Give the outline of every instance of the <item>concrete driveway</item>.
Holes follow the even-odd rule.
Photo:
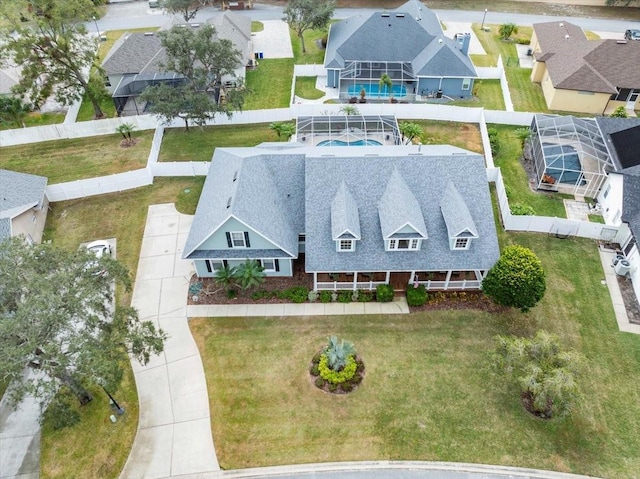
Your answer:
[[[132,360],[139,398],[140,412],[138,429],[131,452],[121,475],[121,479],[168,477],[219,470],[211,430],[208,397],[204,371],[199,352],[188,327],[186,312],[187,290],[192,267],[191,262],[180,259],[182,251],[193,217],[178,213],[172,203],[149,207],[131,305],[138,309],[141,318],[151,320],[169,335],[164,352],[144,366]]]
[[[476,34],[471,28],[472,24],[465,22],[448,21],[444,22],[447,28],[444,32],[445,36],[453,39],[456,33],[470,33],[471,37],[469,47],[469,54],[475,54],[484,55],[486,53]]]
[[[293,58],[293,53],[288,25],[283,20],[267,20],[263,21],[264,29],[260,32],[252,33],[252,37],[255,53],[262,52],[265,59],[280,58]]]

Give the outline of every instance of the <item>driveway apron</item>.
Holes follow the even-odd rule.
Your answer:
[[[129,457],[121,475],[121,479],[154,478],[219,471],[212,437],[207,389],[203,366],[198,350],[189,330],[186,312],[187,291],[192,268],[191,262],[181,259],[182,251],[193,217],[178,213],[172,203],[149,207],[132,300],[132,304],[138,311],[141,318],[152,321],[169,334],[163,354],[153,357],[146,367],[132,360],[139,398],[140,412],[138,430]]]

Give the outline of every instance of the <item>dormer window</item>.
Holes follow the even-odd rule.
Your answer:
[[[337,241],[337,250],[340,252],[351,251],[355,251],[355,240],[351,239],[341,239]]]
[[[470,242],[470,238],[455,238],[454,241],[453,249],[461,250],[462,249],[468,249],[469,247]]]
[[[410,239],[391,239],[386,241],[386,250],[390,251],[397,250],[420,250],[421,244],[421,239],[415,238]]]

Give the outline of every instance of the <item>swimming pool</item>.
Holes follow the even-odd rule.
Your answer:
[[[546,165],[545,173],[553,178],[560,183],[574,184],[578,183],[582,185],[587,183],[581,177],[582,167],[578,153],[575,148],[569,145],[561,145],[546,143],[542,144],[547,164]]]
[[[352,97],[359,97],[361,90],[365,89],[366,97],[377,98],[389,98],[389,90],[386,84],[383,87],[381,91],[378,84],[363,84],[361,85],[350,85],[348,88],[348,95]],[[402,85],[393,85],[392,90],[393,96],[397,98],[405,97],[407,93],[406,88]]]
[[[317,144],[317,146],[380,146],[383,144],[375,140],[358,140],[350,142],[343,141],[339,140],[324,140]]]

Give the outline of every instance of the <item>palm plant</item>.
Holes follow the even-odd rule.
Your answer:
[[[518,28],[516,24],[512,23],[504,23],[506,24],[502,24],[499,28],[499,34],[502,40],[508,40],[511,36],[511,35],[519,33],[518,32]]]
[[[260,284],[265,281],[265,276],[264,269],[258,261],[253,259],[247,259],[244,263],[240,264],[235,270],[234,278],[243,290],[247,290]]]
[[[134,130],[135,130],[135,126],[131,123],[129,123],[125,122],[115,128],[115,131],[119,133],[123,136],[124,140],[127,144],[131,144],[132,140],[132,136],[131,135]]]
[[[379,89],[381,94],[385,86],[388,88],[390,97],[392,97],[393,93],[392,91],[393,83],[392,79],[391,78],[387,73],[383,73],[379,81]]]
[[[269,125],[269,129],[274,130],[277,135],[278,139],[279,138],[281,137],[284,124],[285,123],[281,122],[275,121],[277,122],[273,122]]]
[[[236,268],[230,266],[226,264],[221,268],[216,270],[214,277],[215,283],[222,287],[222,288],[226,290],[234,286],[236,282]]]
[[[356,355],[356,350],[353,343],[344,339],[338,340],[337,336],[332,336],[328,338],[329,342],[327,347],[324,353],[327,357],[329,368],[334,371],[339,371],[343,369],[346,364],[349,357]]]
[[[420,138],[424,135],[424,131],[421,126],[415,123],[411,122],[401,122],[399,125],[399,129],[402,135],[403,144],[405,139],[407,140],[407,143],[411,143],[414,138]]]
[[[339,111],[345,115],[349,116],[352,115],[359,115],[359,111],[357,107],[353,105],[345,105],[341,107]]]

